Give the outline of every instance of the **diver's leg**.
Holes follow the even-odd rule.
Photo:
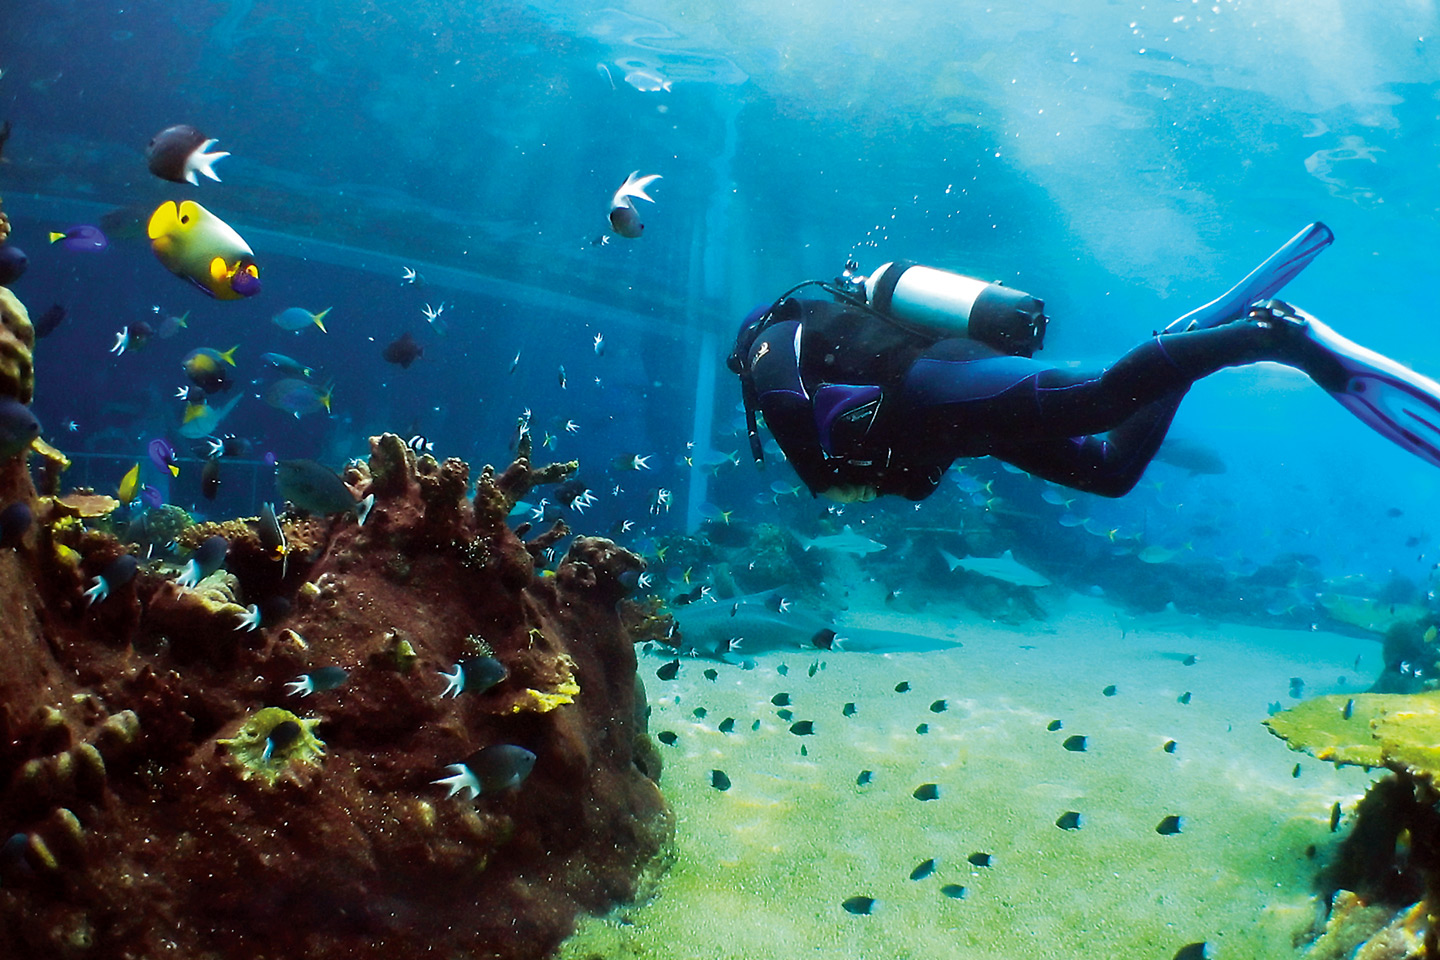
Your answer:
[[[1124,496],[1136,485],[1162,443],[1186,390],[1182,388],[1143,407],[1104,437],[1089,436],[1028,442],[1010,439],[997,440],[991,454],[1040,478],[1089,493],[1113,498]]]

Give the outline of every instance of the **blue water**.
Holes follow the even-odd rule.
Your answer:
[[[186,458],[198,451],[178,437],[180,358],[194,347],[238,345],[240,389],[256,395],[275,377],[257,359],[267,350],[290,354],[334,382],[334,413],[297,419],[249,395],[224,427],[281,458],[316,457],[338,468],[380,430],[426,435],[439,455],[503,464],[515,418],[530,408],[535,440],[556,438],[537,458],[574,459],[601,499],[580,530],[606,533],[630,518],[637,538],[681,529],[719,511],[812,529],[825,510],[807,497],[773,500],[770,482],[791,477],[782,464],[759,474],[746,461],[734,380],[720,366],[739,315],[797,281],[902,257],[1005,282],[1045,298],[1053,322],[1043,359],[1099,364],[1230,285],[1308,221],[1325,220],[1340,239],[1286,294],[1345,334],[1431,374],[1440,372],[1436,331],[1437,14],[1430,2],[1384,12],[1282,3],[1042,3],[1011,10],[979,3],[739,5],[427,2],[360,9],[340,3],[95,4],[14,0],[7,8],[0,113],[15,125],[0,171],[0,193],[33,266],[16,288],[35,313],[61,302],[71,315],[39,348],[36,412],[62,448],[122,458],[81,463],[87,482],[108,489],[156,436],[170,436]],[[1015,544],[1077,585],[1155,605],[1186,564],[1243,572],[1295,555],[1324,577],[1400,575],[1429,590],[1437,472],[1359,426],[1310,383],[1273,368],[1221,373],[1191,391],[1174,432],[1220,453],[1228,471],[1197,478],[1161,463],[1125,502],[1047,503],[1041,486],[982,463],[969,470],[996,485]],[[161,269],[142,238],[116,231],[110,250],[92,256],[45,245],[47,231],[188,196],[205,204],[251,239],[265,290],[240,303],[213,302]],[[185,121],[219,139],[221,184],[171,185],[148,175],[142,150],[158,129]],[[198,496],[198,463],[187,463],[169,497],[201,514],[230,515],[274,495],[263,472],[237,466],[213,505]],[[609,195],[633,169],[659,174],[638,241],[609,234]],[[121,327],[189,310],[191,326],[176,337],[115,358],[108,350]],[[914,519],[943,527],[976,504],[948,482]],[[279,331],[269,317],[292,305],[332,310],[328,333]],[[383,362],[382,347],[408,330],[426,350],[409,371]],[[845,520],[912,523],[910,503],[850,507]],[[682,459],[707,450],[741,455],[712,474]],[[1165,564],[1138,565],[1130,555],[1150,545],[1186,549]],[[651,471],[615,471],[619,455],[650,456]],[[426,323],[421,308],[443,303],[446,331]],[[402,265],[426,275],[425,286],[401,285]],[[1059,525],[1067,508],[1092,528]],[[650,512],[662,488],[675,507]],[[1268,593],[1249,612],[1285,604]]]

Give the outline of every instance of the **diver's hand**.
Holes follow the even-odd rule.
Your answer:
[[[820,495],[828,499],[841,503],[868,502],[874,500],[877,495],[877,490],[872,486],[861,484],[842,484],[821,491]]]

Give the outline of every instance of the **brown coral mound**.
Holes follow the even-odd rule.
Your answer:
[[[0,912],[0,957],[399,958],[424,956],[545,957],[568,934],[578,911],[598,911],[636,896],[646,872],[663,863],[672,833],[670,814],[655,783],[636,764],[636,744],[645,742],[632,643],[615,611],[641,561],[608,541],[579,538],[553,576],[537,576],[530,551],[504,523],[503,506],[517,488],[567,473],[517,462],[498,479],[487,467],[474,502],[465,499],[465,464],[424,462],[389,438],[375,440],[370,468],[347,477],[359,494],[377,492],[377,505],[363,528],[349,514],[309,529],[314,542],[290,558],[290,578],[264,578],[233,567],[241,603],[265,602],[262,590],[293,590],[288,613],[253,632],[240,631],[237,605],[196,598],[150,570],[91,608],[78,599],[79,575],[54,575],[52,532],[43,523],[30,549],[0,552],[0,825]],[[246,777],[235,734],[268,706],[302,715],[324,750],[283,775]],[[484,746],[521,745],[538,755],[533,771],[518,787],[465,800],[432,783]],[[475,652],[480,638],[509,671],[494,689],[443,699],[441,673]],[[300,698],[285,689],[299,674],[328,665],[350,671],[343,685]],[[87,538],[85,575],[114,554]],[[6,467],[0,488],[29,486],[17,468]]]

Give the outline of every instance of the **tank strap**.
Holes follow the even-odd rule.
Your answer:
[[[891,268],[885,272],[881,279],[876,285],[870,304],[873,308],[883,314],[889,315],[893,292],[901,276],[911,267],[916,265],[916,261],[902,260],[897,260],[892,262]]]

